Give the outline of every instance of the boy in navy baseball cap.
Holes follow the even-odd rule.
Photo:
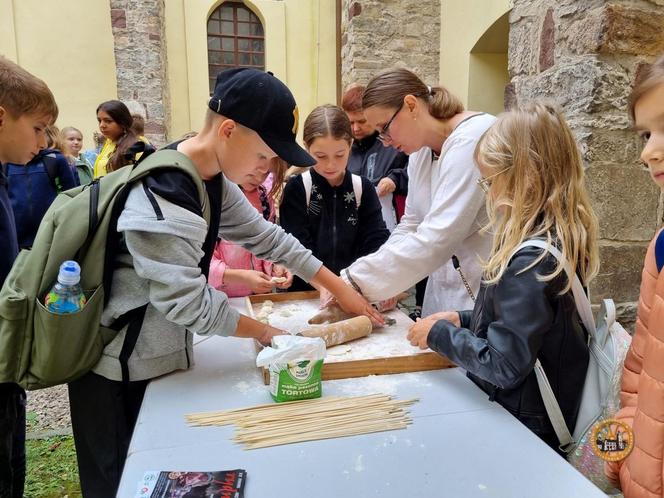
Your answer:
[[[271,74],[252,69],[232,69],[219,74],[203,127],[195,137],[166,146],[180,154],[154,152],[169,161],[192,161],[202,179],[207,194],[202,201],[196,179],[177,169],[155,171],[132,187],[117,222],[117,231],[122,234],[124,245],[113,267],[112,288],[102,316],[103,324],[143,304],[147,304],[135,345],[126,362],[130,382],[124,383],[119,357],[126,356],[123,333],[105,348],[101,359],[91,372],[69,384],[70,407],[83,496],[115,497],[130,440],[148,382],[153,378],[188,368],[193,364],[193,334],[247,337],[268,345],[274,336],[285,332],[241,314],[229,304],[227,295],[208,284],[207,278],[216,241],[220,238],[239,244],[259,257],[282,265],[304,280],[330,291],[347,312],[371,316],[378,324],[384,321],[367,301],[328,269],[293,237],[265,219],[250,203],[237,185],[289,163],[305,167],[315,162],[295,141],[299,115],[294,98],[286,86]],[[209,224],[204,218],[201,201],[210,206]]]
[[[208,107],[217,114],[224,116],[252,130],[281,158],[291,165],[302,166],[313,166],[316,161],[295,142],[298,126],[299,112],[295,101],[289,89],[271,73],[247,68],[225,70],[218,74],[213,95],[209,101]]]

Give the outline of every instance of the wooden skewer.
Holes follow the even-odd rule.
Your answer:
[[[313,434],[304,434],[298,437],[284,438],[273,438],[269,440],[255,443],[245,444],[245,449],[255,449],[299,442],[327,439],[379,432],[402,429],[406,428],[409,422],[405,422],[400,424],[391,424],[389,425],[383,424],[372,426],[365,426],[347,430],[342,433],[338,431],[328,432],[321,432]]]
[[[185,416],[189,425],[222,425],[235,424],[237,428],[234,440],[245,445],[247,450],[297,442],[324,439],[406,428],[412,421],[407,415],[406,408],[418,400],[394,400],[388,395],[375,394],[366,396],[348,397],[332,397],[284,403],[278,405],[268,404],[242,409],[192,414]]]
[[[375,422],[377,417],[369,415],[363,417],[359,417],[355,414],[348,415],[317,423],[302,424],[298,423],[296,425],[292,424],[270,425],[264,427],[258,426],[251,429],[241,429],[237,431],[237,437],[248,437],[254,435],[262,437],[266,434],[277,433],[288,434],[292,433],[295,434],[311,430],[315,431],[331,427],[343,427],[349,425],[357,425],[363,422]],[[405,413],[401,413],[378,419],[387,422],[395,420],[403,420]]]
[[[283,416],[287,413],[302,413],[304,406],[301,405],[306,405],[305,412],[310,413],[316,410],[319,405],[323,405],[322,411],[326,411],[337,402],[341,405],[347,405],[358,406],[361,404],[373,404],[382,401],[389,401],[389,396],[383,395],[370,395],[361,397],[343,398],[334,397],[326,398],[321,398],[313,400],[296,401],[281,403],[278,406],[272,403],[243,409],[237,409],[214,412],[206,412],[186,415],[187,421],[195,425],[195,422],[212,419],[222,421],[227,419],[230,420],[253,417],[254,416],[263,418],[275,413],[279,416]]]
[[[358,412],[365,413],[378,412],[382,413],[396,411],[400,410],[407,405],[403,404],[395,404],[393,401],[393,404],[379,404],[351,406],[342,406],[338,405],[331,409],[321,410],[312,410],[311,412],[299,413],[289,413],[289,415],[295,416],[298,423],[311,419],[319,420],[323,414],[326,417],[333,416],[338,413],[345,413],[348,409],[352,409],[353,413]],[[255,416],[239,419],[235,422],[240,426],[250,425],[258,423],[262,425],[275,421],[292,420],[292,419],[281,414],[273,414],[264,416]]]

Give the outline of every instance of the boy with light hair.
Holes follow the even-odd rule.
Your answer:
[[[58,108],[52,93],[46,84],[21,67],[0,55],[0,287],[4,282],[18,252],[16,227],[8,193],[4,165],[8,163],[26,164],[46,146],[45,128],[54,122],[58,115]],[[15,383],[1,383],[0,388],[0,497],[22,498],[25,479],[25,391]]]

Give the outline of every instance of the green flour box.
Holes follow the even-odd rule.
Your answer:
[[[322,391],[321,372],[325,355],[325,342],[319,338],[311,338],[288,335],[274,337],[271,346],[263,349],[257,357],[256,364],[260,367],[268,367],[270,374],[270,381],[269,390],[274,400],[278,402],[308,399],[321,397]]]

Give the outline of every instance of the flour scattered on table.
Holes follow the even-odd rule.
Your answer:
[[[363,471],[364,470],[363,461],[363,456],[361,453],[357,458],[355,464],[355,471],[358,472],[358,473]]]
[[[384,438],[382,445],[382,447],[386,448],[387,447],[393,445],[397,442],[398,438],[394,435],[389,435]]]
[[[235,390],[236,390],[244,394],[245,393],[246,393],[253,388],[251,386],[248,382],[244,381],[239,381],[241,382],[237,382],[234,386]]]
[[[483,491],[487,490],[487,486],[482,484],[478,484],[478,489],[482,490]]]
[[[337,392],[343,395],[365,395],[377,392],[393,395],[397,393],[401,387],[405,387],[409,385],[420,387],[426,387],[431,384],[424,380],[422,372],[410,372],[410,373],[395,375],[371,375],[364,377],[363,382],[358,382],[346,379],[331,381],[326,381],[335,387],[335,395]],[[327,355],[331,355],[330,351],[335,348],[330,348]]]
[[[351,346],[344,344],[343,344],[336,347],[330,348],[327,352],[328,355],[334,356],[343,355],[351,351]]]

